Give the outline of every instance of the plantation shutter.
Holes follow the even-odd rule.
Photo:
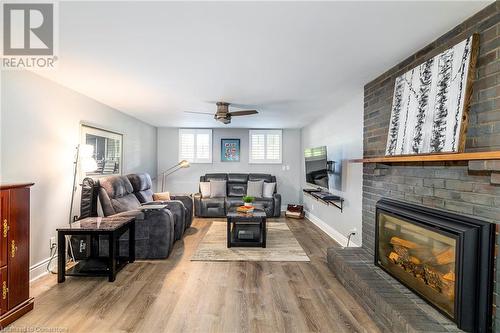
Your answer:
[[[179,129],[179,161],[186,160],[192,163],[212,163],[212,130],[206,129]]]
[[[198,159],[206,160],[209,159],[210,155],[210,138],[209,134],[205,133],[197,133],[196,136],[196,155]]]
[[[263,161],[265,158],[265,135],[263,134],[253,134],[250,139],[251,145],[251,153],[250,160],[253,161]]]
[[[254,164],[263,163],[275,163],[279,164],[282,163],[282,130],[249,130],[249,163],[256,163]]]

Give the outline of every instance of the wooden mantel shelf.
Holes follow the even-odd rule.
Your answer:
[[[481,152],[459,153],[438,154],[420,155],[391,156],[383,156],[366,158],[360,159],[355,159],[349,161],[352,163],[394,163],[417,162],[428,162],[451,161],[459,161],[482,160],[500,160],[500,151],[492,151],[488,152]]]

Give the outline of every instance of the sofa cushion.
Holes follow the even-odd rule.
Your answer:
[[[246,195],[249,196],[257,198],[261,198],[263,193],[263,186],[264,182],[263,180],[260,180],[256,181],[248,181],[247,190],[247,191]]]
[[[210,197],[213,198],[222,198],[226,197],[226,181],[224,180],[211,180],[210,183]]]
[[[226,200],[226,211],[229,211],[230,208],[235,207],[239,207],[243,205],[243,201],[241,196],[236,196],[234,197],[227,197]]]
[[[210,182],[200,182],[199,188],[200,186],[200,191],[202,195],[203,198],[209,198],[211,193],[210,190]]]
[[[147,173],[138,173],[136,174],[130,174],[126,176],[130,182],[133,188],[133,192],[137,198],[141,203],[144,203],[153,201],[152,181],[150,175]]]
[[[274,183],[264,183],[263,186],[263,193],[262,197],[267,198],[272,198],[275,191],[276,183],[272,182]]]
[[[243,174],[231,173],[227,175],[227,179],[228,183],[235,183],[246,184],[248,181],[248,174]]]
[[[249,174],[249,178],[248,176],[249,181],[255,181],[262,180],[266,182],[270,182],[274,181],[272,179],[273,177],[269,174],[260,174],[254,173],[256,174]]]
[[[247,191],[247,184],[245,183],[228,183],[227,186],[227,196],[236,197],[241,196],[239,197],[246,195]]]
[[[256,208],[263,209],[268,217],[273,216],[274,214],[274,200],[271,198],[256,198],[256,199],[253,203],[253,204]]]
[[[162,192],[158,193],[154,193],[153,196],[153,201],[167,201],[171,200],[170,193],[171,192]]]
[[[224,217],[225,215],[225,198],[208,198],[206,199],[201,199],[201,206],[202,215],[200,216],[215,217]]]
[[[227,174],[223,173],[216,173],[212,174],[207,174],[204,176],[204,180],[200,180],[202,181],[220,180],[219,181],[227,180]]]
[[[133,187],[127,177],[123,176],[110,176],[99,179],[99,200],[100,200],[104,215],[107,216],[122,212],[136,209],[140,206],[140,202],[133,193]]]

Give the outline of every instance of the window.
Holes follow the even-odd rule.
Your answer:
[[[212,129],[179,129],[179,161],[187,160],[191,163],[212,163]]]
[[[260,163],[271,163],[282,164],[282,130],[249,130],[249,163],[259,164]]]
[[[87,170],[82,170],[84,176],[97,177],[103,175],[120,175],[122,168],[122,144],[123,138],[122,134],[105,130],[82,124],[81,127],[80,154],[80,166],[82,167],[85,162],[86,167],[92,166],[93,170],[83,168]],[[91,159],[96,162],[88,162]]]

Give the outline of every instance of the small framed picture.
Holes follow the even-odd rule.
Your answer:
[[[240,139],[221,139],[221,161],[224,162],[239,162],[240,160]]]

